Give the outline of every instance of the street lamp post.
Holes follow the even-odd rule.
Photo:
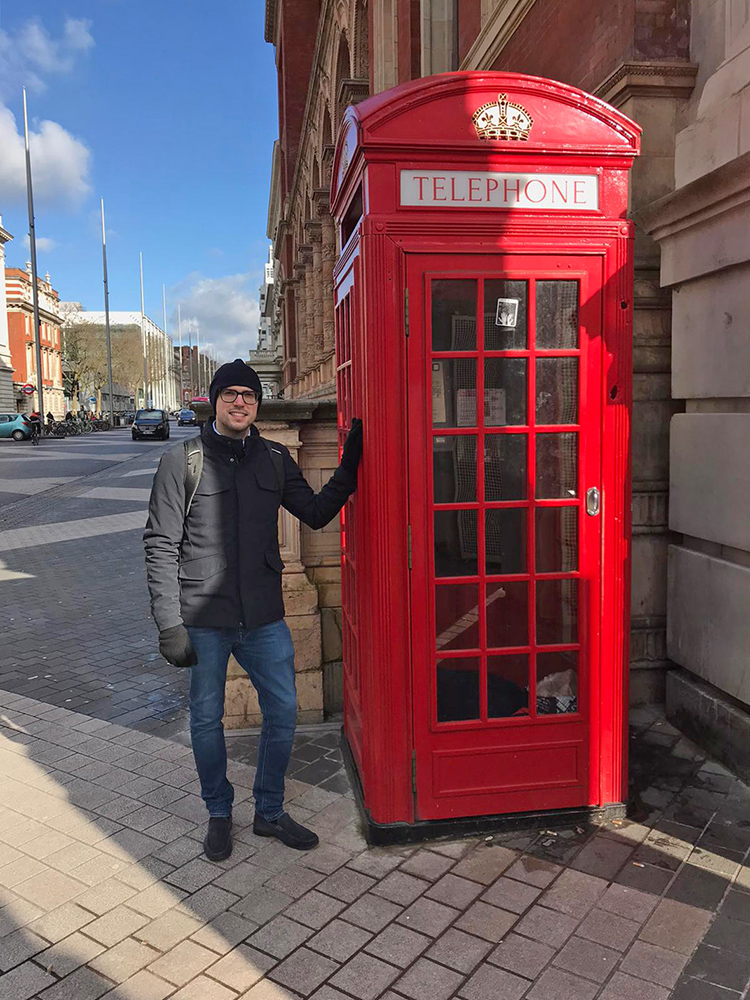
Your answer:
[[[102,197],[101,205],[102,248],[103,262],[103,275],[106,337],[109,390],[109,404],[110,426],[114,427],[113,375],[112,368],[111,339],[109,304],[108,279],[104,202]]]
[[[35,225],[28,123],[27,114],[26,89],[23,87],[23,102],[27,190],[30,250],[32,273],[32,294],[37,375],[38,411],[43,421],[44,418],[43,384],[38,287]]]

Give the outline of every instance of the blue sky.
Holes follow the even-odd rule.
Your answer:
[[[254,345],[257,322],[257,292],[269,243],[265,236],[272,145],[277,133],[277,98],[273,48],[263,40],[263,0],[225,0],[219,5],[193,0],[30,0],[23,5],[0,0],[0,208],[4,227],[16,237],[6,248],[8,266],[24,266],[28,256],[21,88],[27,86],[32,144],[39,274],[49,271],[62,299],[81,301],[86,309],[103,309],[99,201],[104,196],[107,217],[110,301],[112,310],[139,310],[138,252],[143,250],[147,312],[161,324],[163,283],[167,286],[169,328],[177,340],[177,302],[181,303],[183,320],[192,317],[200,323],[201,343],[213,342],[224,357],[242,356]]]

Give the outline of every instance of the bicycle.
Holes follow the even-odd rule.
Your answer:
[[[31,421],[30,426],[30,438],[32,446],[38,446],[40,442],[40,425],[35,421]]]

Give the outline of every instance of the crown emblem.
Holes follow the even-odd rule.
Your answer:
[[[507,95],[499,93],[497,102],[485,104],[476,110],[472,118],[479,138],[483,140],[495,140],[499,139],[524,141],[528,139],[533,122],[532,118],[524,108],[507,100]]]

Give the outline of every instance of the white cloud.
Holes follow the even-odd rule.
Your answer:
[[[177,343],[177,303],[181,308],[183,331],[183,345],[187,344],[187,323],[192,320],[194,331],[199,324],[201,345],[212,344],[222,360],[247,357],[247,353],[256,346],[260,312],[257,293],[260,276],[256,271],[214,278],[207,278],[194,271],[168,293],[171,306],[170,332]]]
[[[5,102],[19,98],[21,87],[25,86],[30,93],[43,93],[47,87],[46,76],[62,75],[72,71],[80,58],[95,45],[91,30],[91,22],[84,19],[66,18],[60,37],[54,38],[37,17],[23,24],[15,34],[0,28],[0,100]]]
[[[63,203],[74,207],[90,192],[90,180],[91,152],[84,144],[56,122],[45,120],[29,130],[35,202],[44,203]],[[0,104],[0,203],[22,203],[26,197],[25,152],[24,138],[11,111]]]
[[[57,248],[58,244],[57,241],[51,238],[42,236],[37,236],[36,241],[36,245],[38,253],[47,253],[52,251]],[[22,244],[27,251],[30,249],[30,239],[27,233],[23,238]]]

